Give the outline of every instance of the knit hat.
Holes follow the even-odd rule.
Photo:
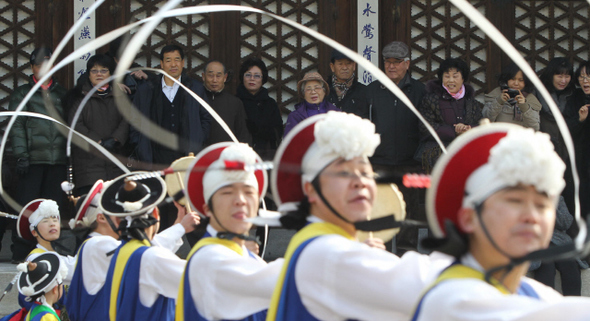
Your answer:
[[[325,96],[329,95],[330,89],[329,91],[329,86],[325,80],[323,78],[318,72],[309,72],[304,75],[303,79],[298,82],[297,86],[299,97],[303,99],[304,97],[303,90],[304,92],[303,86],[309,81],[316,81],[320,82],[325,90]]]
[[[522,184],[534,186],[539,192],[545,193],[551,197],[558,197],[565,185],[563,174],[566,166],[554,150],[549,135],[509,123],[494,123],[476,127],[458,137],[449,145],[447,152],[438,161],[433,170],[431,184],[426,196],[426,208],[428,221],[435,237],[445,237],[445,221],[449,220],[457,226],[457,214],[460,208],[474,208],[482,203],[493,194],[505,188]]]
[[[19,237],[28,240],[35,240],[35,237],[31,233],[40,222],[45,218],[56,217],[60,220],[60,215],[59,208],[56,202],[52,200],[42,199],[36,199],[25,205],[19,214],[17,222],[17,232]]]
[[[260,197],[266,193],[268,178],[265,170],[252,168],[257,163],[262,163],[262,159],[246,144],[229,142],[221,142],[210,146],[200,152],[195,158],[194,162],[188,168],[188,173],[185,184],[188,198],[193,209],[203,214],[203,205],[207,203],[216,191],[223,187],[239,182],[252,186],[256,188]]]
[[[353,114],[331,111],[325,114],[319,114],[308,118],[301,122],[292,129],[284,139],[275,156],[273,169],[271,175],[271,186],[276,204],[283,207],[278,210],[283,211],[299,203],[304,198],[303,187],[304,182],[310,182],[327,166],[338,158],[349,160],[356,157],[371,157],[380,142],[380,135],[376,134],[374,124]]]

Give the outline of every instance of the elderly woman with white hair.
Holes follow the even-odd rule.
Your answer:
[[[340,111],[340,109],[335,106],[326,99],[330,91],[327,83],[319,73],[315,72],[305,73],[304,78],[298,82],[297,87],[299,98],[304,100],[303,101],[295,105],[294,110],[289,115],[285,125],[284,135],[285,137],[292,128],[305,119],[311,116],[328,112],[329,111]]]

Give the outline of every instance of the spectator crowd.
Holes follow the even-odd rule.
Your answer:
[[[442,153],[441,148],[418,117],[396,96],[377,80],[366,86],[357,81],[356,64],[340,52],[332,51],[330,63],[331,75],[309,72],[297,83],[298,101],[284,123],[278,105],[264,86],[268,81],[269,73],[265,62],[257,57],[244,60],[238,74],[239,85],[235,94],[226,87],[229,72],[222,61],[210,60],[202,70],[201,79],[193,79],[187,74],[183,49],[175,45],[165,45],[160,52],[160,68],[172,77],[141,71],[129,72],[119,87],[107,80],[116,68],[121,43],[117,40],[106,54],[97,54],[88,59],[86,73],[79,78],[74,88],[67,90],[54,79],[46,81],[26,105],[24,111],[34,112],[65,120],[73,128],[118,157],[135,170],[164,169],[179,158],[198,153],[214,144],[231,140],[230,136],[208,110],[171,78],[179,82],[205,101],[225,123],[238,141],[249,145],[263,160],[272,160],[282,140],[297,124],[314,115],[336,111],[351,113],[372,122],[381,141],[369,161],[377,173],[400,179],[406,173],[430,173]],[[396,40],[382,49],[384,74],[400,88],[447,146],[459,136],[480,125],[482,119],[515,124],[549,134],[557,153],[567,166],[564,176],[566,184],[561,196],[553,245],[561,245],[577,234],[577,226],[571,222],[574,209],[573,175],[568,154],[553,113],[544,99],[515,63],[504,66],[497,78],[497,87],[485,95],[483,103],[476,99],[474,89],[469,83],[469,65],[458,56],[444,60],[436,73],[437,77],[425,83],[413,78],[410,47]],[[66,138],[51,121],[19,116],[9,135],[16,164],[15,171],[18,176],[17,201],[24,205],[38,198],[53,199],[61,206],[63,196],[60,185],[65,180],[68,162],[66,155]],[[553,58],[539,76],[565,119],[575,144],[576,162],[580,179],[581,213],[585,216],[590,210],[590,126],[587,121],[590,104],[590,60],[575,66],[566,58]],[[98,180],[109,181],[124,173],[93,147],[73,147],[71,158],[75,196],[88,194]],[[580,268],[589,268],[585,261],[572,260],[557,264],[533,264],[541,280],[552,287],[556,269],[562,271],[564,293],[580,296]],[[8,108],[14,110],[40,77],[41,64],[53,54],[46,48],[37,48],[30,55],[31,76],[29,83],[14,89]],[[424,190],[399,186],[407,206],[407,218],[426,222]],[[397,254],[417,249],[421,238],[418,227],[406,227],[398,234],[395,246]],[[173,148],[148,134],[157,126],[177,136],[178,148]],[[133,119],[125,119],[117,106],[116,97],[126,95],[137,112]],[[13,232],[13,262],[24,261],[30,246],[17,238]],[[162,229],[172,226],[178,209],[169,205],[160,209]],[[94,92],[84,106],[81,101],[94,88]]]

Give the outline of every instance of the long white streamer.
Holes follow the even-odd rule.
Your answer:
[[[575,155],[572,138],[561,112],[555,103],[550,94],[534,71],[522,56],[495,26],[466,0],[450,0],[459,10],[491,38],[520,68],[531,81],[544,98],[553,114],[568,151],[574,184],[575,198],[575,217],[580,229],[575,241],[576,247],[581,248],[586,238],[587,232],[586,225],[580,214],[579,191],[579,180],[578,173],[575,161]]]
[[[257,13],[267,15],[302,31],[347,55],[351,59],[363,67],[392,92],[423,122],[425,126],[440,146],[443,152],[447,153],[444,145],[432,127],[423,117],[403,92],[376,66],[357,53],[351,50],[328,37],[320,33],[298,23],[271,13],[250,7],[231,5],[203,5],[176,9],[166,13],[161,10],[153,16],[155,22],[167,17],[229,11],[237,11]],[[115,73],[120,75],[120,71],[124,71],[130,67],[136,53],[136,49],[146,40],[148,35],[156,28],[155,24],[146,24],[142,28],[133,38],[122,55]],[[144,132],[144,134],[153,140],[158,141],[163,137],[158,137],[149,132]],[[120,83],[123,78],[117,78],[115,82]],[[137,122],[137,120],[129,120],[131,124]],[[152,29],[147,30],[150,25]]]
[[[91,139],[80,133],[72,129],[65,124],[49,116],[43,114],[31,112],[19,111],[21,112],[11,111],[5,111],[1,113],[2,116],[21,117],[31,117],[48,120],[66,129],[67,130],[71,130],[71,132],[87,142],[97,149],[111,161],[116,165],[122,170],[127,173],[129,172],[126,166],[122,163],[114,156],[105,149],[99,144],[95,142]],[[12,208],[18,212],[22,209],[22,206],[13,199],[2,189],[2,197]],[[0,169],[2,162],[2,154],[0,154]],[[7,136],[8,131],[4,134]],[[0,188],[2,185],[0,181]]]
[[[187,87],[161,69],[147,68],[140,67],[142,68],[134,68],[129,71],[140,70],[148,70],[156,73],[160,73],[178,84],[185,90],[204,107],[205,107],[212,116],[221,126],[234,142],[239,142],[231,130],[223,120],[208,103]],[[67,138],[66,153],[67,157],[71,156],[71,146],[73,129],[88,101],[98,89],[117,77],[118,75],[114,74],[100,82],[89,91],[84,97],[74,115]],[[125,94],[120,96],[115,96],[115,99],[127,99]],[[129,104],[127,100],[124,104]],[[155,128],[165,131],[158,127]],[[154,123],[153,126],[157,126]],[[170,135],[174,135],[171,132]],[[167,141],[162,143],[168,143]],[[133,108],[130,104],[129,106]]]

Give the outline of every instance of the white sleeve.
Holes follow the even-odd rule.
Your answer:
[[[536,287],[535,289],[540,296],[541,300],[519,295],[504,295],[487,283],[477,279],[457,279],[443,282],[438,285],[429,292],[424,299],[418,320],[463,321],[490,321],[494,320],[511,321],[550,320],[564,320],[573,321],[590,319],[590,298],[582,297],[561,297],[553,289]]]
[[[155,235],[151,243],[155,246],[162,247],[171,251],[175,253],[183,244],[182,236],[183,237],[185,233],[185,230],[180,223],[174,225]]]
[[[191,295],[200,314],[207,320],[214,320],[227,319],[231,320],[242,319],[261,310],[268,309],[273,292],[283,263],[283,259],[279,259],[268,264],[263,261],[240,255],[222,245],[207,245],[196,252],[188,265],[191,277],[189,281],[191,286]]]
[[[60,255],[61,261],[68,269],[68,273],[65,279],[64,280],[64,284],[69,286],[73,277],[74,271],[76,264],[77,258],[72,256],[64,256]]]
[[[434,280],[440,271],[452,263],[452,258],[442,254],[436,254],[429,256],[411,252],[400,258],[386,251],[371,248],[364,244],[335,235],[321,237],[311,242],[302,252],[295,269],[296,284],[303,303],[310,313],[320,320],[338,320],[351,319],[374,320],[408,320],[423,289]]]
[[[176,299],[179,286],[186,263],[186,261],[180,258],[173,253],[161,247],[149,247],[142,256],[141,261],[139,282],[140,300],[145,306],[152,306],[159,294],[169,298]]]
[[[87,292],[92,295],[96,294],[104,285],[109,266],[113,255],[107,256],[108,253],[116,250],[120,243],[121,242],[109,236],[95,236],[86,241],[84,246],[82,256],[83,280],[84,286]]]

